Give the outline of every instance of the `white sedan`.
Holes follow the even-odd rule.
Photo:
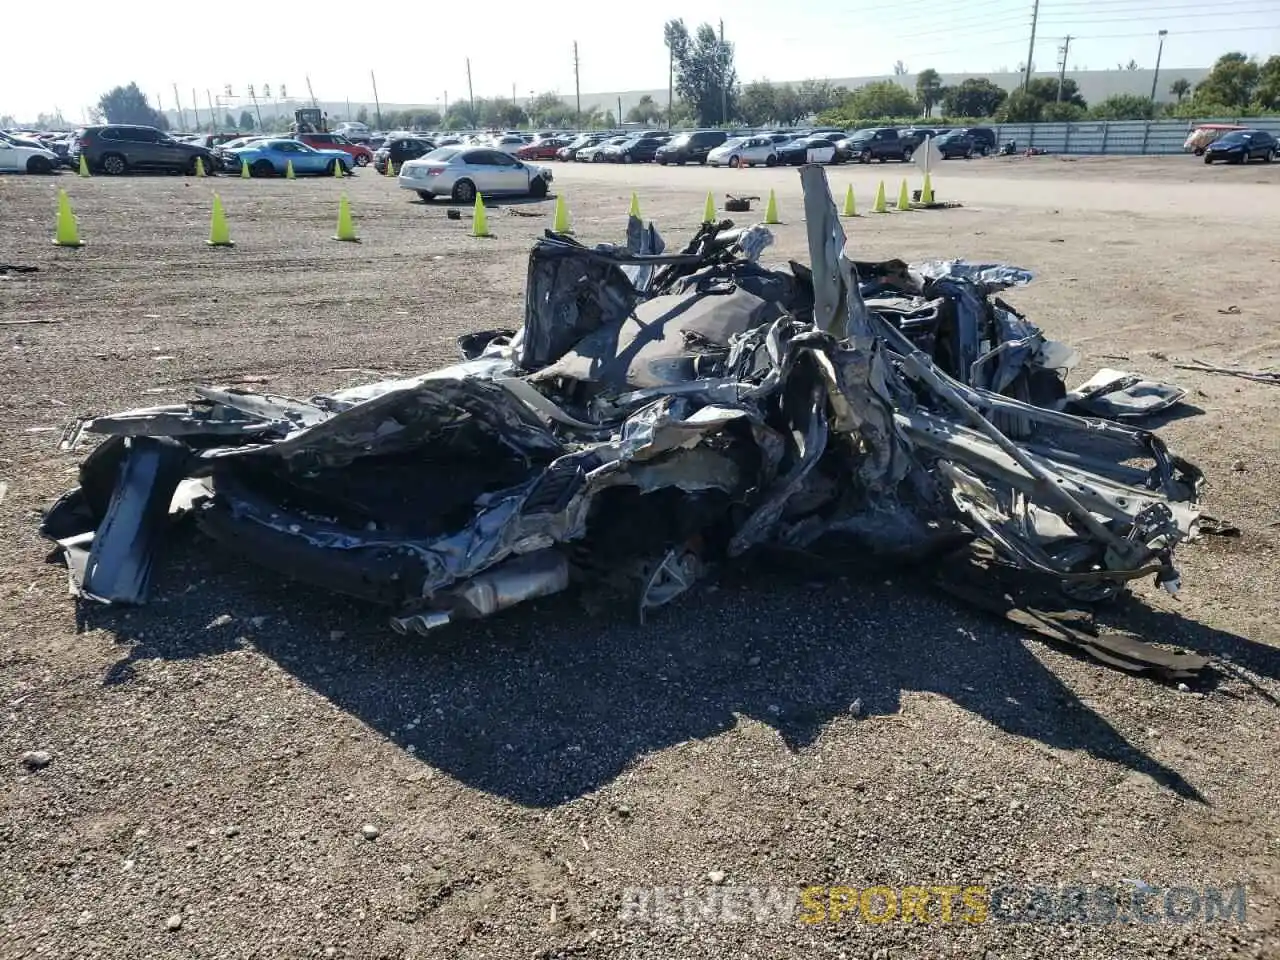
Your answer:
[[[708,155],[707,162],[713,166],[727,165],[731,167],[765,165],[771,167],[776,165],[778,161],[777,151],[778,145],[770,136],[755,136],[731,139],[721,146],[712,150]]]
[[[57,155],[52,151],[22,138],[15,138],[0,131],[0,172],[23,172],[35,174],[47,174],[55,171],[59,162]]]
[[[606,140],[592,146],[582,148],[577,153],[575,159],[581,162],[600,162],[606,160],[605,151],[607,147],[622,145],[632,138],[625,136],[618,136]]]
[[[400,188],[415,191],[425,202],[438,197],[448,197],[458,203],[472,203],[479,192],[482,196],[527,195],[537,198],[546,197],[553,174],[548,168],[522,161],[491,147],[453,146],[439,148],[420,158],[407,161],[401,166],[398,181]]]

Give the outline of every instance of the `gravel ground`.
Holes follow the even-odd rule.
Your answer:
[[[197,382],[236,383],[302,396],[451,360],[457,333],[518,322],[528,245],[550,222],[548,204],[491,209],[491,241],[367,171],[348,181],[0,178],[0,262],[39,265],[39,274],[0,276],[0,321],[49,317],[55,324],[0,327],[0,585],[0,804],[0,957],[111,957],[932,957],[1279,957],[1280,786],[1276,782],[1280,449],[1273,387],[1173,368],[1175,357],[1263,368],[1277,364],[1279,168],[1206,168],[1194,160],[1036,159],[944,164],[935,187],[963,210],[861,218],[846,224],[856,257],[1003,259],[1038,271],[1038,282],[1008,298],[1084,355],[1076,380],[1103,366],[1129,367],[1188,386],[1196,410],[1163,432],[1209,474],[1208,511],[1241,527],[1240,539],[1207,538],[1181,552],[1185,592],[1177,602],[1143,584],[1109,616],[1118,624],[1219,657],[1227,666],[1188,690],[1126,675],[1009,629],[912,585],[909,570],[817,580],[777,570],[738,571],[638,625],[631,609],[596,609],[564,597],[428,640],[392,635],[379,612],[276,579],[184,537],[163,560],[150,606],[132,611],[75,606],[35,529],[40,510],[73,482],[78,457],[57,452],[57,433],[71,416],[179,400]],[[746,895],[742,886],[1113,886],[1131,879],[1157,887],[1246,884],[1248,921],[1124,923],[966,922],[867,922],[854,911],[837,923],[626,920],[629,887],[674,886]],[[563,166],[554,168],[584,241],[620,240],[631,190],[669,238],[681,243],[699,219],[704,194],[777,192],[784,224],[768,257],[806,257],[796,172]],[[50,246],[55,187],[68,188],[88,246],[75,252]],[[834,190],[854,182],[864,211],[877,181],[914,170],[891,165],[832,169]],[[222,193],[236,249],[206,247],[211,189]],[[340,191],[350,195],[362,244],[330,241]]]

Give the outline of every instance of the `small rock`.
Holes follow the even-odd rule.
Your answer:
[[[344,631],[335,629],[330,631],[330,638],[331,642],[338,642],[344,639],[346,635]]]
[[[1177,691],[1185,693],[1190,691],[1189,686],[1185,683],[1181,682],[1177,684]]]
[[[776,716],[781,713],[781,709],[779,705],[775,704],[769,704],[767,710],[772,714]]]
[[[707,874],[707,878],[713,885],[720,885],[725,882],[727,875],[725,871],[717,869],[711,871]]]
[[[215,618],[207,624],[206,629],[210,630],[223,627],[232,623],[234,619],[230,614],[224,613]]]
[[[857,698],[849,705],[848,712],[851,716],[856,718],[862,716],[863,708],[862,702],[860,698]]]
[[[167,919],[166,926],[169,931],[176,931],[182,928],[183,922],[183,917],[179,914],[174,914]]]
[[[240,833],[240,827],[232,825],[226,827],[224,831],[224,835],[229,838],[237,837]]]
[[[327,946],[324,951],[324,957],[331,958],[336,956],[337,952],[336,948],[332,946]]]
[[[761,662],[761,656],[755,655],[748,658],[747,665],[753,667],[759,666]]]
[[[1158,736],[1158,732],[1157,729],[1152,727],[1146,729],[1145,733],[1148,738],[1154,738]]]
[[[376,840],[380,834],[379,828],[372,824],[365,824],[361,829],[361,833],[366,840],[371,841]]]
[[[1232,469],[1237,472],[1243,472],[1246,470],[1246,466],[1243,460],[1235,460],[1232,465]]]
[[[49,752],[42,750],[32,750],[21,753],[20,760],[21,764],[29,770],[38,770],[49,766],[52,761],[52,756]]]
[[[190,840],[185,843],[185,849],[190,852],[192,852],[196,850],[198,846],[197,842],[193,840]]]
[[[618,816],[625,818],[631,816],[631,811],[630,807],[624,804],[620,804],[615,807]]]
[[[266,624],[269,618],[265,616],[256,616],[251,618],[249,621],[253,628],[260,629]]]

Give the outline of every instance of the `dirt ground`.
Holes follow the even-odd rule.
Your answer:
[[[1113,613],[1116,624],[1216,657],[1214,673],[1188,690],[1125,674],[1019,633],[912,584],[909,572],[815,581],[783,571],[744,572],[705,586],[639,626],[632,609],[589,609],[564,598],[427,640],[393,635],[380,612],[285,582],[182,537],[158,568],[152,604],[132,611],[77,606],[35,529],[42,509],[74,482],[78,456],[57,451],[59,432],[72,417],[182,400],[194,383],[234,383],[301,397],[452,360],[456,334],[520,321],[528,246],[550,223],[550,203],[494,207],[487,241],[368,170],[349,180],[0,178],[0,263],[38,265],[39,273],[0,275],[0,732],[0,958],[18,957],[664,957],[1280,957],[1280,780],[1275,776],[1280,657],[1280,441],[1276,387],[1174,367],[1180,359],[1272,370],[1280,360],[1274,305],[1280,298],[1280,166],[1206,167],[1193,159],[1020,159],[945,163],[934,187],[961,210],[867,215],[878,179],[895,195],[904,166],[832,167],[833,191],[854,183],[862,217],[845,222],[854,256],[1007,261],[1036,271],[1037,281],[1006,298],[1084,357],[1073,384],[1103,366],[1130,368],[1189,387],[1193,411],[1161,429],[1172,446],[1207,472],[1207,512],[1239,526],[1240,538],[1207,537],[1180,552],[1185,591],[1177,601],[1142,583]],[[631,888],[953,886],[1134,887],[1247,887],[1247,919],[1173,921],[1161,905],[1154,923],[1002,922],[868,920],[855,909],[838,922],[630,917]],[[580,239],[620,242],[631,191],[670,241],[683,243],[700,218],[705,193],[777,194],[783,221],[766,259],[806,258],[797,171],[555,165],[555,188],[566,196]],[[74,251],[51,246],[56,188],[68,189],[87,246]],[[206,246],[212,191],[222,194],[236,248]],[[332,241],[339,193],[349,194],[363,243]],[[53,762],[29,771],[19,756],[47,750]]]

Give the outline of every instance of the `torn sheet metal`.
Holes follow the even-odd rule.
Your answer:
[[[588,246],[549,232],[530,253],[525,316],[518,329],[490,329],[460,338],[461,362],[423,373],[302,399],[202,387],[188,404],[137,410],[82,421],[69,437],[107,437],[83,462],[80,485],[51,509],[42,529],[83,572],[82,593],[113,602],[140,602],[175,509],[230,552],[296,579],[389,607],[397,631],[423,633],[593,581],[632,581],[642,613],[678,598],[705,572],[763,546],[799,550],[837,532],[871,555],[928,557],[966,540],[982,545],[1001,569],[1047,580],[1074,598],[1107,596],[1141,576],[1176,589],[1175,549],[1196,532],[1201,475],[1148,431],[1058,411],[1073,353],[994,295],[1031,279],[1019,268],[952,261],[863,263],[845,256],[845,235],[820,166],[801,169],[811,263],[770,269],[759,262],[772,239],[764,225],[702,224],[685,248],[672,252],[653,226],[630,220],[626,246]]]
[[[1124,371],[1104,368],[1087,381],[1065,395],[1063,408],[1069,411],[1114,420],[1137,420],[1162,412],[1181,402],[1186,395],[1186,390],[1176,386],[1149,380],[1140,375]]]

